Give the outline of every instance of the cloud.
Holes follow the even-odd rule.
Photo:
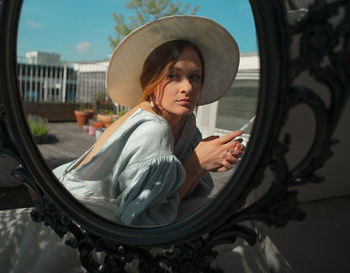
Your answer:
[[[92,43],[88,42],[83,42],[79,43],[76,47],[76,51],[80,53],[84,53],[88,51],[92,46]]]
[[[34,28],[40,28],[44,27],[40,24],[33,21],[29,21],[25,22],[28,23],[26,24]]]

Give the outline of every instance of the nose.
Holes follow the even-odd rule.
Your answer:
[[[184,77],[181,82],[180,85],[180,92],[183,93],[188,93],[192,91],[192,83],[185,77]]]

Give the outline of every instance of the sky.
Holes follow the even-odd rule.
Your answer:
[[[109,44],[108,36],[115,37],[114,28],[115,24],[113,20],[112,13],[123,14],[125,18],[134,15],[134,11],[126,8],[125,4],[129,0],[24,0],[23,3],[19,25],[17,47],[17,54],[25,57],[25,53],[31,51],[39,51],[61,54],[61,60],[72,62],[75,61],[93,61],[105,59],[112,53],[112,49]],[[222,25],[235,37],[241,52],[257,52],[257,42],[253,16],[248,0],[182,0],[182,6],[188,3],[190,4],[190,9],[195,6],[200,6],[196,15],[207,17],[216,21]]]

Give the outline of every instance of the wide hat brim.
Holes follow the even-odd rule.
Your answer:
[[[142,71],[144,62],[148,56],[155,48],[164,43],[173,40],[187,40],[192,42],[200,48],[204,59],[205,72],[204,79],[199,98],[198,105],[203,105],[214,102],[219,99],[229,90],[237,74],[239,62],[239,50],[236,41],[226,29],[214,21],[204,17],[189,15],[175,15],[161,18],[148,23],[138,28],[129,34],[115,49],[112,54],[107,72],[107,79],[106,81],[108,93],[112,100],[121,105],[132,107],[141,102],[142,89],[139,81]]]

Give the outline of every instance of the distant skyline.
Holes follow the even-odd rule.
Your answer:
[[[68,61],[92,61],[106,59],[112,53],[112,49],[109,44],[108,36],[115,37],[114,27],[115,25],[112,15],[113,12],[122,13],[126,19],[135,12],[124,7],[127,0],[77,0],[73,1],[63,0],[24,0],[23,3],[19,26],[17,49],[18,56],[25,56],[25,52],[34,51],[57,53],[61,55],[61,60]],[[257,42],[253,15],[248,0],[203,0],[199,1],[189,0],[182,0],[182,6],[188,3],[191,5],[190,9],[197,5],[199,8],[196,15],[208,17],[223,25],[235,38],[239,46],[241,52],[257,52]]]

